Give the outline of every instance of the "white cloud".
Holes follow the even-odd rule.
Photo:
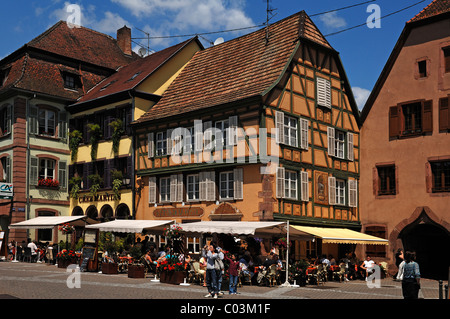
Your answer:
[[[323,22],[326,27],[330,29],[336,29],[344,27],[348,24],[347,23],[344,18],[338,16],[336,11],[334,11],[321,15],[320,18],[321,22]]]
[[[355,100],[359,109],[361,110],[364,106],[371,92],[372,91],[363,88],[357,87],[352,87],[353,94],[355,98]]]

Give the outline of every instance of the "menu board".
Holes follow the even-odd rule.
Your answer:
[[[4,239],[5,233],[4,231],[0,231],[0,251],[1,253],[3,241]]]

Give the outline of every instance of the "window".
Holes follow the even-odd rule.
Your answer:
[[[219,187],[220,187],[219,191],[221,200],[232,199],[234,198],[234,176],[233,171],[229,171],[231,172],[221,172],[220,175]]]
[[[6,156],[7,157],[2,157],[0,161],[1,167],[1,172],[0,170],[1,175],[0,176],[0,180],[1,182],[10,183],[12,182],[11,173],[11,162],[10,157]]]
[[[427,61],[425,60],[421,60],[423,61],[418,61],[418,72],[419,78],[422,78],[427,77]]]
[[[299,130],[299,119],[287,115],[282,112],[277,111],[275,114],[276,130],[277,128],[276,143],[283,144],[295,147],[299,147],[299,131],[300,133],[300,147],[304,149],[308,149],[308,120],[300,119],[301,130]]]
[[[160,156],[167,155],[167,132],[165,131],[161,132],[156,133],[156,156]]]
[[[445,161],[441,161],[431,162],[432,182],[432,193],[445,192],[450,192],[450,160]]]
[[[331,83],[330,81],[320,77],[317,77],[316,81],[317,101],[317,105],[332,109],[331,108]]]
[[[12,121],[12,106],[9,104],[7,104],[0,107],[0,137],[11,133]]]
[[[291,199],[297,199],[297,187],[298,183],[297,178],[297,172],[293,171],[287,171],[286,169],[285,174],[285,180],[284,178],[285,186],[285,193],[284,198]]]
[[[53,136],[55,135],[55,112],[51,110],[45,109],[40,109],[38,115],[39,131],[38,131],[40,135]]]
[[[188,153],[192,152],[196,149],[195,136],[195,132],[194,127],[191,127],[187,128],[188,135],[187,133],[185,137],[184,135],[183,144],[183,151],[184,153]]]
[[[336,196],[335,200],[335,204],[338,205],[345,205],[345,198],[346,184],[344,180],[342,180],[336,179],[336,192],[335,196]]]
[[[442,98],[439,99],[439,130],[442,131],[446,131],[450,129],[450,114],[449,110],[450,100],[450,94],[448,97]]]
[[[386,246],[382,245],[373,245],[367,244],[366,247],[366,254],[371,256],[374,257],[386,257]],[[367,226],[365,232],[366,234],[377,237],[379,238],[386,239],[386,228],[383,226]]]
[[[432,100],[427,101],[423,100],[418,102],[403,103],[389,108],[389,137],[392,138],[406,137],[411,136],[420,135],[424,133],[431,133],[433,129]]]
[[[413,134],[417,132],[421,132],[422,130],[422,117],[421,119],[422,108],[421,103],[413,103],[411,104],[407,104],[402,106],[402,110],[404,118],[404,129],[403,133],[404,135],[409,134]]]
[[[297,138],[297,119],[285,115],[284,118],[284,144],[292,146],[297,147],[298,143]]]
[[[377,167],[378,177],[378,189],[377,194],[380,195],[395,195],[396,193],[396,174],[395,165],[391,165],[389,166],[385,166]]]
[[[163,202],[169,202],[170,200],[170,177],[164,177],[160,178],[160,189],[159,187],[160,195],[160,201]]]
[[[228,136],[229,120],[224,120],[220,121],[216,121],[215,124],[216,131],[215,138],[215,145],[216,147],[229,145],[228,144]]]
[[[444,59],[445,73],[450,73],[450,47],[447,47],[442,49],[443,51]]]
[[[39,164],[39,179],[46,179],[48,178],[55,179],[55,160],[49,159],[40,159]]]
[[[345,150],[344,151],[345,143],[345,133],[344,133],[340,131],[335,131],[335,156],[342,159],[344,158]]]
[[[327,127],[328,151],[328,155],[336,157],[340,159],[347,159],[353,162],[354,158],[354,134],[349,132],[344,132],[337,130],[332,127]]]
[[[187,178],[187,200],[190,201],[197,201],[200,199],[199,194],[199,176],[198,174],[194,174],[192,175],[188,175]]]

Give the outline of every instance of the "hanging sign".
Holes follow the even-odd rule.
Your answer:
[[[9,183],[0,183],[0,199],[12,199],[13,197],[13,184]]]

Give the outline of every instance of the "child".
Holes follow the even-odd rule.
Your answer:
[[[237,294],[237,282],[239,274],[239,272],[240,262],[236,260],[235,254],[231,254],[231,259],[226,256],[225,257],[229,262],[230,263],[229,268],[229,294]]]

